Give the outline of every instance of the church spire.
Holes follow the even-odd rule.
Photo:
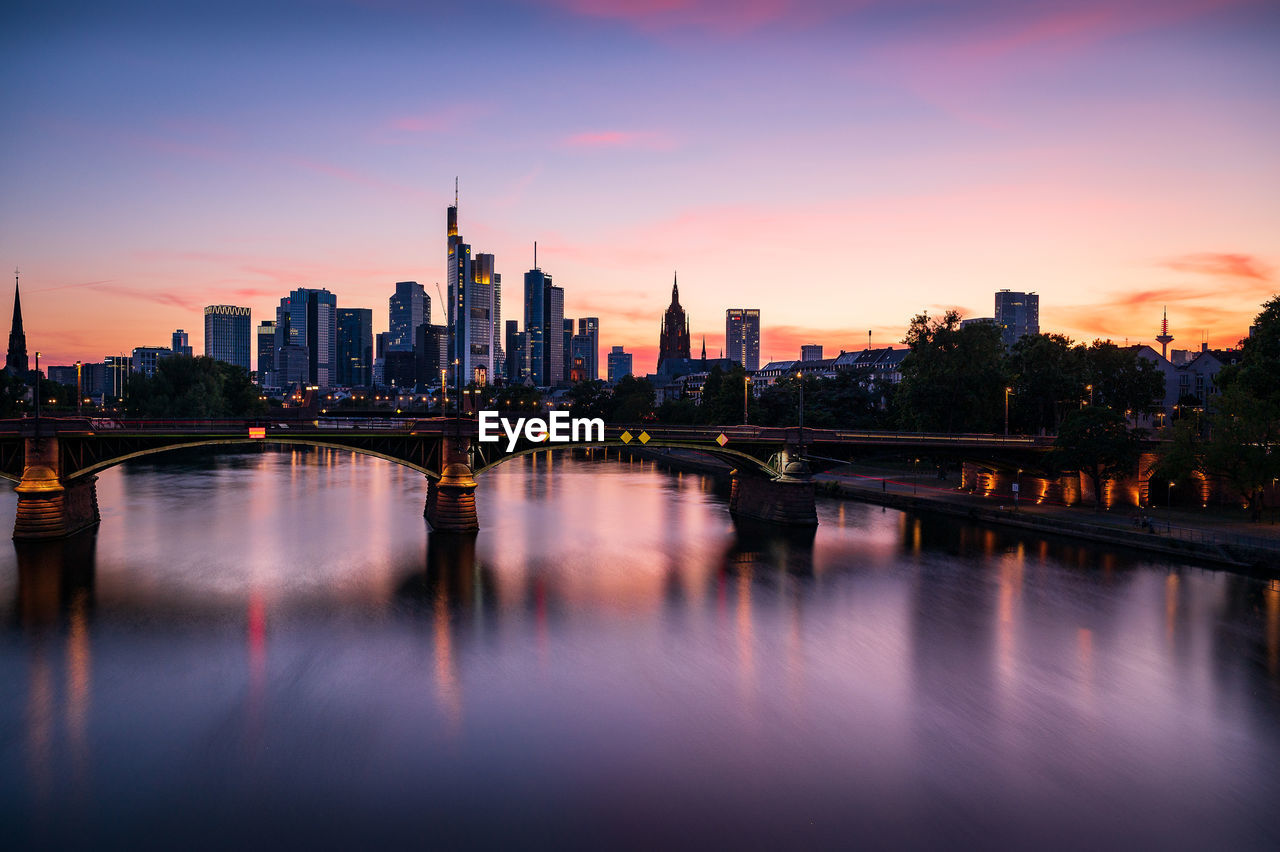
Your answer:
[[[678,306],[679,302],[678,297],[678,278],[676,272],[673,272],[673,282],[672,299],[671,306]]]
[[[706,357],[706,353],[705,334],[702,339],[701,360],[705,361],[707,356]]]
[[[6,370],[19,376],[25,377],[28,370],[28,362],[21,310],[19,288],[19,271],[15,268],[15,292],[11,331],[9,338],[9,347],[6,362]]]

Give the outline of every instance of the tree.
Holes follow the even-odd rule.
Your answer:
[[[1266,487],[1280,477],[1280,299],[1279,295],[1265,303],[1255,320],[1251,336],[1244,341],[1239,363],[1222,367],[1214,382],[1222,391],[1214,400],[1208,418],[1210,433],[1204,452],[1204,470],[1224,479],[1239,491],[1255,520],[1260,520],[1264,508]]]
[[[1120,412],[1150,413],[1160,404],[1165,394],[1164,375],[1156,365],[1144,358],[1139,357],[1135,348],[1120,348],[1110,341],[1095,340],[1083,353],[1086,383],[1092,385],[1092,404],[1105,405]],[[1082,399],[1089,399],[1090,393],[1082,388]]]
[[[570,415],[576,418],[598,418],[605,419],[609,417],[611,407],[611,395],[605,383],[598,380],[580,381],[572,386],[567,394],[570,404]]]
[[[1107,406],[1093,405],[1073,412],[1064,419],[1056,439],[1051,460],[1060,469],[1077,470],[1088,476],[1093,486],[1095,498],[1095,511],[1102,512],[1103,481],[1132,471],[1138,462],[1140,433],[1127,429],[1127,421],[1123,414]]]
[[[651,383],[646,378],[629,375],[619,380],[613,390],[608,420],[615,423],[635,423],[653,418],[656,393]]]
[[[213,418],[253,416],[267,411],[267,404],[261,399],[258,387],[250,382],[247,372],[243,368],[207,357],[171,356],[158,360],[154,376],[147,377],[140,373],[131,374],[128,382],[125,401],[126,412],[134,415],[162,418]]]
[[[903,428],[919,431],[949,432],[964,431],[995,431],[1002,426],[1006,376],[1004,351],[999,329],[992,323],[977,323],[961,328],[960,314],[948,310],[940,320],[931,320],[926,312],[913,318],[904,341],[911,350],[902,363],[902,381],[896,396],[897,417]]]
[[[1083,347],[1073,347],[1071,339],[1059,334],[1023,335],[1014,345],[1009,352],[1010,385],[1013,389],[1011,404],[1011,419],[1019,431],[1056,433],[1063,417],[1070,411],[1080,407],[1082,389],[1086,383]]]

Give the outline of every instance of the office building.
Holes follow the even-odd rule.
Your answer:
[[[172,350],[166,347],[137,347],[132,350],[131,365],[132,372],[140,373],[149,378],[154,376],[159,360],[172,354]]]
[[[525,331],[529,356],[529,375],[536,386],[553,387],[562,382],[565,375],[564,321],[563,317],[564,295],[563,289],[553,285],[551,275],[545,273],[536,266],[524,275],[525,301]]]
[[[258,326],[256,332],[257,378],[259,384],[265,387],[276,387],[275,378],[275,333],[276,323],[272,320],[264,320]]]
[[[424,323],[416,329],[414,350],[415,358],[415,370],[417,385],[425,387],[434,387],[441,386],[443,377],[447,372],[448,330],[446,326]]]
[[[518,330],[518,324],[516,320],[507,320],[505,324],[504,345],[505,362],[504,369],[504,377],[509,384],[518,384],[523,382],[528,370],[527,355],[521,342],[522,335]]]
[[[810,361],[823,360],[823,346],[819,344],[809,344],[801,346],[801,361]]]
[[[664,315],[661,330],[657,370],[661,374],[663,362],[667,360],[689,360],[691,356],[691,344],[688,318],[678,299],[678,282],[673,275],[673,285],[671,302]]]
[[[305,351],[307,366],[305,383],[323,390],[332,387],[336,381],[337,345],[337,314],[336,297],[326,289],[299,288],[280,300],[276,320],[276,349],[278,362],[285,346],[296,346]],[[290,352],[287,374],[296,376],[298,352]],[[277,373],[286,374],[285,368],[277,362]],[[291,383],[282,378],[281,386],[286,387]]]
[[[389,298],[389,322],[390,348],[409,352],[413,349],[415,329],[425,322],[430,322],[430,300],[422,285],[413,281],[395,283],[395,293]]]
[[[599,380],[598,362],[599,342],[599,317],[585,317],[578,320],[578,335],[590,338],[585,365],[586,375],[586,380]]]
[[[368,387],[372,385],[373,352],[372,309],[362,308],[340,308],[337,312],[337,369],[336,384],[341,387]],[[410,335],[408,351],[412,351],[412,339]],[[395,317],[396,308],[393,303],[391,314]],[[395,331],[389,332],[394,338]]]
[[[633,375],[633,358],[632,354],[625,352],[623,346],[613,346],[607,357],[607,375],[609,383],[615,383],[625,376]]]
[[[249,308],[227,305],[212,305],[204,308],[204,355],[240,367],[248,372],[252,369],[250,363],[251,339],[251,320]]]
[[[447,210],[448,294],[449,359],[454,369],[452,383],[458,388],[473,383],[481,386],[493,378],[495,347],[493,264],[493,255],[482,255],[478,261],[472,254],[471,246],[463,241],[458,232],[457,218],[458,208],[456,203]]]
[[[571,352],[572,344],[572,339],[574,335],[574,322],[573,318],[563,319],[563,331],[562,342],[564,354],[564,369],[562,380],[566,382],[570,381],[570,377],[572,362],[572,356]]]
[[[748,371],[756,371],[759,367],[760,329],[760,309],[728,309],[726,312],[725,357],[739,363]]]
[[[171,349],[175,355],[190,357],[194,354],[189,343],[189,335],[182,329],[178,329],[173,332]]]
[[[1010,347],[1026,334],[1039,334],[1039,298],[1037,294],[1005,290],[1000,290],[995,293],[995,322],[1000,327],[1003,343]]]

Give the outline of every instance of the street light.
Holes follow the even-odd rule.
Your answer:
[[[1167,529],[1171,530],[1171,491],[1175,481],[1169,480],[1167,488],[1167,497],[1166,501],[1167,519]]]
[[[743,423],[745,426],[748,422],[749,389],[749,387],[752,380],[750,376],[744,374],[744,396]]]
[[[1009,434],[1009,397],[1012,392],[1012,387],[1005,387],[1005,422],[1004,433],[1007,437]]]
[[[40,396],[40,375],[39,366],[40,352],[36,350],[35,355],[36,385],[35,388],[35,415],[37,420],[39,419],[41,403]]]
[[[77,373],[77,415],[81,414],[82,383],[81,380],[81,370],[82,362],[78,359],[75,364]]]

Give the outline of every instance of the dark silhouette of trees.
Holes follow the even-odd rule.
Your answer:
[[[173,356],[159,359],[154,376],[149,378],[140,373],[130,374],[126,390],[125,410],[130,415],[154,418],[188,418],[203,419],[253,416],[267,411],[267,405],[243,368],[204,356]]]

